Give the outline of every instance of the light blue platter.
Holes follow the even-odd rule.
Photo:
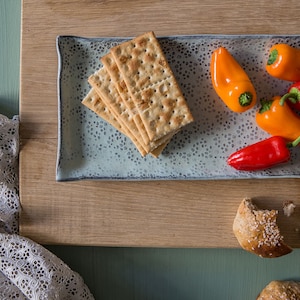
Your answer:
[[[100,57],[109,52],[110,48],[128,39],[125,38],[87,38],[72,36],[58,36],[56,42],[59,61],[58,72],[59,129],[58,136],[57,170],[56,177],[57,181],[65,181],[87,179],[126,180],[201,179],[230,179],[284,177],[300,177],[300,149],[292,149],[292,158],[290,162],[272,169],[256,172],[242,172],[234,170],[226,164],[227,157],[240,148],[268,137],[266,133],[257,127],[254,117],[259,105],[244,114],[237,114],[230,111],[217,96],[212,88],[209,71],[209,65],[212,51],[220,46],[226,47],[244,68],[254,83],[259,99],[285,93],[290,83],[273,78],[266,73],[265,66],[269,48],[275,43],[284,42],[300,48],[300,36],[216,36],[200,35],[198,36],[183,36],[159,37],[160,43],[172,68],[195,119],[193,123],[185,127],[173,138],[160,157],[156,159],[150,155],[143,158],[129,139],[125,137],[80,103],[90,89],[87,78],[101,66]]]

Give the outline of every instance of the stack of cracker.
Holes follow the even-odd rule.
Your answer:
[[[108,54],[101,58],[102,67],[89,77],[88,81],[92,88],[82,102],[86,106],[132,140],[142,157],[150,153],[157,158],[173,136],[184,126],[193,121],[192,115],[157,39],[152,31],[142,35],[113,47]]]

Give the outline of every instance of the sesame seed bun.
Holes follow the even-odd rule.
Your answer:
[[[267,300],[271,299],[276,300],[295,300],[300,299],[300,282],[292,281],[271,281],[261,292],[257,298],[257,300]]]
[[[236,214],[233,225],[233,231],[238,241],[242,248],[261,257],[268,258],[273,258],[282,256],[292,252],[292,248],[285,244],[282,236],[276,222],[278,213],[278,210],[266,210],[258,209],[251,199],[244,199],[241,203]]]

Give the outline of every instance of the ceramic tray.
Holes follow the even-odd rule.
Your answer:
[[[173,138],[160,157],[156,159],[149,155],[143,159],[129,139],[123,136],[94,113],[82,105],[81,101],[90,89],[87,78],[101,66],[99,59],[113,46],[128,39],[126,38],[87,38],[72,36],[57,36],[57,47],[59,62],[58,82],[59,118],[58,147],[56,180],[61,181],[87,179],[148,180],[171,179],[220,179],[286,177],[298,177],[300,173],[300,149],[293,149],[291,161],[275,168],[257,172],[243,172],[234,170],[226,164],[227,157],[233,152],[240,148],[268,137],[266,133],[257,127],[254,117],[260,103],[244,114],[237,114],[230,111],[217,96],[212,88],[209,71],[209,64],[212,51],[221,45],[227,48],[248,73],[256,88],[258,99],[271,97],[285,92],[290,83],[269,77],[264,68],[269,49],[274,43],[285,42],[300,48],[300,37],[296,36],[214,36],[200,35],[198,36],[181,36],[159,37],[160,43],[177,79],[195,119],[193,123],[187,126]]]

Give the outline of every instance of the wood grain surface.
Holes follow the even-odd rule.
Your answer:
[[[134,36],[152,29],[158,35],[195,34],[297,34],[299,26],[298,13],[300,6],[299,1],[287,1],[284,5],[278,0],[272,2],[272,13],[270,13],[270,3],[266,1],[189,1],[125,1],[69,0],[61,1],[41,0],[38,4],[33,0],[23,0],[22,9],[21,78],[20,101],[21,137],[22,145],[20,155],[20,197],[23,210],[20,220],[20,233],[40,243],[51,244],[180,247],[239,247],[232,233],[232,222],[239,203],[245,197],[253,197],[261,207],[281,209],[283,200],[292,200],[300,206],[300,181],[296,179],[238,180],[125,182],[107,181],[84,181],[59,183],[55,181],[55,173],[57,142],[57,57],[55,41],[57,35],[76,35],[89,37],[104,36]],[[279,215],[279,223],[287,242],[293,247],[299,247],[300,213],[297,209],[295,214],[289,218]]]

